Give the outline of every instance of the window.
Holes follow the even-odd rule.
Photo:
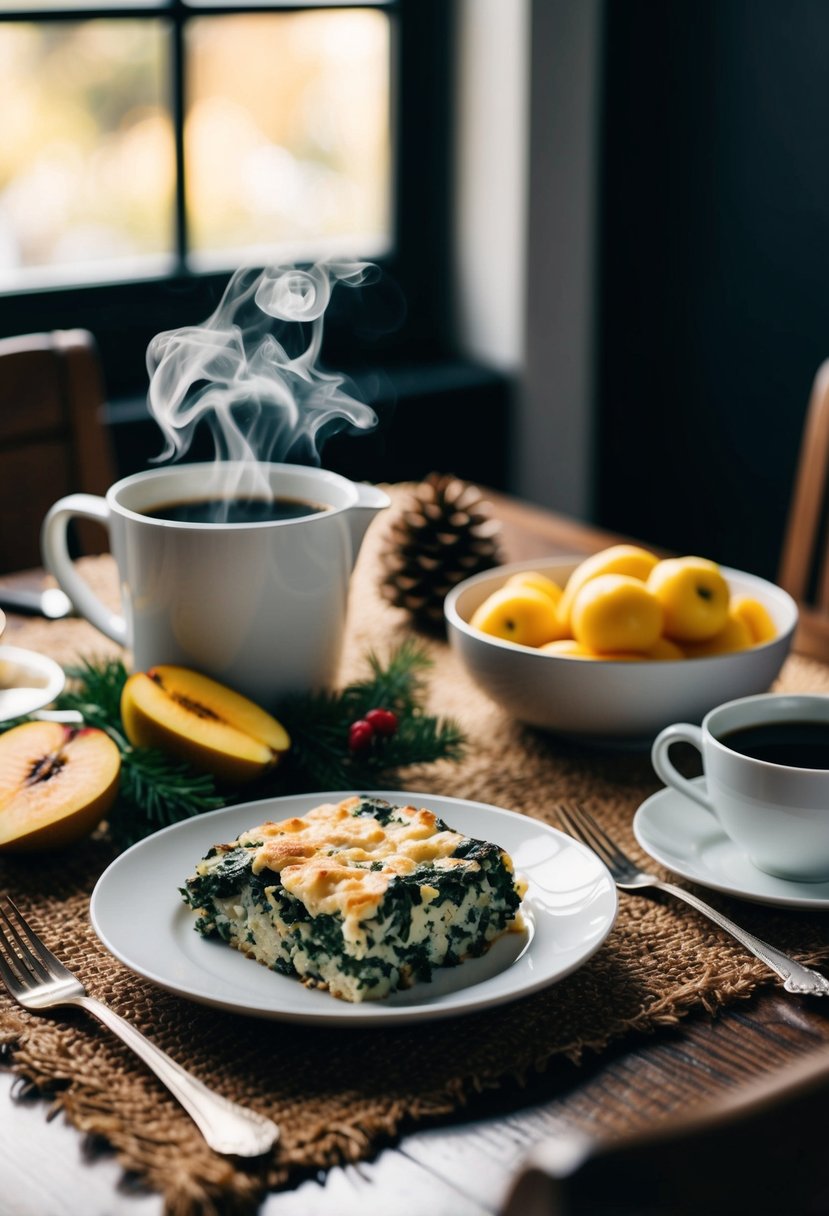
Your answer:
[[[163,329],[200,320],[210,312],[230,272],[240,265],[346,255],[382,261],[405,296],[408,310],[403,342],[418,346],[436,340],[445,319],[449,144],[451,129],[451,5],[445,0],[314,0],[304,3],[161,0],[0,0],[0,112],[4,113],[0,155],[0,334],[81,325],[93,330],[101,346],[110,394],[140,390],[145,381],[143,361],[148,339]]]
[[[381,5],[280,11],[272,6],[213,6],[121,1],[117,6],[57,11],[53,6],[10,15],[0,26],[4,129],[0,150],[0,290],[233,267],[274,255],[313,258],[330,251],[373,256],[387,254],[390,240],[390,15]]]

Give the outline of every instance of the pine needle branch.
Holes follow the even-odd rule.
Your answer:
[[[366,656],[372,677],[351,683],[343,692],[343,701],[359,715],[375,707],[385,707],[399,714],[408,714],[415,710],[425,688],[425,672],[433,666],[433,662],[424,648],[414,639],[406,639],[393,651],[385,665],[373,651]]]
[[[292,739],[286,774],[293,788],[344,788],[363,786],[396,769],[443,759],[456,761],[464,754],[465,738],[456,723],[426,715],[419,704],[425,688],[424,674],[433,664],[422,645],[408,638],[391,654],[385,666],[374,652],[366,656],[371,675],[336,692],[291,699],[280,708],[279,715]],[[347,748],[348,726],[373,708],[391,709],[399,718],[398,730],[392,737],[376,739],[366,752],[352,755]]]
[[[109,820],[110,833],[117,844],[123,848],[151,832],[179,821],[225,805],[227,800],[217,794],[213,776],[195,773],[188,765],[171,760],[156,749],[142,748],[122,753],[122,769],[118,803]]]

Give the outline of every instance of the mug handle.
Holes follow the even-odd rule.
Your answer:
[[[45,518],[41,533],[41,548],[44,564],[74,605],[76,610],[107,637],[123,646],[127,647],[127,629],[124,617],[112,612],[92,591],[78,573],[70,556],[67,541],[68,526],[73,516],[101,522],[109,530],[110,510],[104,498],[82,493],[76,493],[61,499],[51,507]]]
[[[715,808],[701,788],[679,773],[669,758],[669,749],[675,742],[687,742],[703,753],[703,735],[700,727],[689,723],[679,723],[664,728],[657,736],[652,746],[651,755],[652,764],[656,772],[666,785],[673,787],[702,806],[716,817]]]

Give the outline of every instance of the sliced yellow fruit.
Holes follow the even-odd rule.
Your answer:
[[[290,746],[290,738],[281,723],[252,701],[215,680],[186,668],[160,664],[146,673],[135,673],[126,681],[121,700],[121,714],[125,732],[133,746],[155,747],[186,761],[198,770],[210,772],[227,781],[242,782],[252,780],[277,763]]]
[[[60,723],[32,721],[17,726],[0,735],[0,852],[30,852],[61,848],[86,836],[99,824],[111,807],[117,794],[121,761],[119,748],[104,731],[89,727],[75,729]]]

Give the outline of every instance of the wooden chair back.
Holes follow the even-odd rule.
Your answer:
[[[819,367],[814,380],[804,425],[778,572],[777,582],[798,602],[801,617],[797,640],[798,648],[819,658],[829,660],[829,534],[827,530],[829,479],[829,359]]]
[[[789,1064],[703,1101],[681,1114],[651,1121],[649,1128],[608,1140],[574,1127],[537,1144],[519,1170],[499,1216],[645,1216],[729,1216],[797,1216],[826,1211],[825,1150],[825,1113],[829,1089],[829,1047],[825,1045]]]
[[[115,478],[115,468],[103,417],[105,399],[104,382],[95,340],[88,331],[75,329],[0,339],[0,574],[41,565],[39,536],[42,521],[50,505],[63,495],[76,491],[103,494]],[[80,552],[99,552],[107,546],[100,528],[78,526],[77,539]]]

